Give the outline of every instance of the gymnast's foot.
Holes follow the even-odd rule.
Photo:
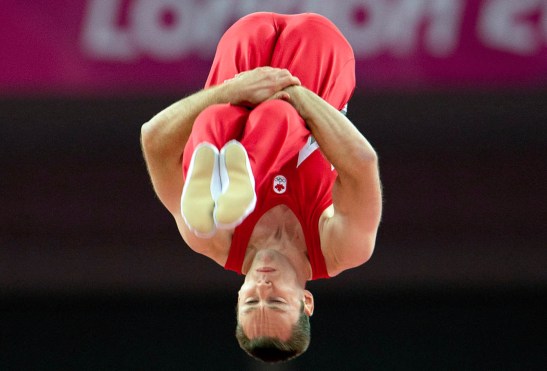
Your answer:
[[[220,179],[218,167],[219,150],[216,147],[208,143],[201,143],[196,148],[192,156],[184,186],[181,199],[181,210],[183,218],[189,229],[197,236],[203,238],[210,238],[215,234],[216,230],[215,223],[213,217],[213,212],[215,205],[215,199],[220,191]]]
[[[254,210],[256,203],[255,182],[247,153],[244,147],[237,140],[232,140],[223,147],[220,153],[220,174],[222,186],[222,191],[216,202],[216,206],[214,212],[214,218],[217,227],[221,229],[232,229],[236,227]]]

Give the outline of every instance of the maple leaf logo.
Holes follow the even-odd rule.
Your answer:
[[[282,194],[285,193],[287,184],[287,180],[284,176],[280,175],[279,175],[274,178],[273,187],[274,192],[278,194]]]

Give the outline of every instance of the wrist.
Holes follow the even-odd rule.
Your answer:
[[[294,85],[287,88],[283,90],[286,91],[289,96],[288,100],[291,104],[299,113],[305,119],[305,105],[303,104],[303,100],[305,96],[306,92],[306,88],[298,85]]]
[[[284,89],[283,90],[290,94],[292,98],[292,96],[298,94],[298,90],[302,88],[302,86],[298,85],[292,85],[290,86],[289,86]]]
[[[237,90],[233,88],[233,83],[229,80],[228,80],[223,83],[216,86],[217,91],[216,92],[216,100],[220,103],[229,103],[234,104],[234,101],[238,99],[237,98],[235,93]]]

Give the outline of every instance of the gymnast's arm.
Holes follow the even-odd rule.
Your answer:
[[[268,67],[261,67],[253,70],[241,73],[221,84],[198,92],[183,99],[167,107],[142,126],[141,131],[141,145],[147,167],[155,192],[162,203],[176,218],[180,213],[180,199],[183,187],[182,160],[183,151],[191,132],[193,124],[198,115],[207,107],[214,104],[229,103],[239,105],[255,106],[275,94],[287,94],[279,92],[286,87],[300,83],[298,79],[294,77],[286,70]]]
[[[331,276],[364,263],[369,259],[373,252],[382,210],[382,199],[377,154],[369,142],[347,118],[319,96],[303,87],[299,86],[285,89],[290,95],[289,101],[297,110],[306,122],[323,153],[336,169],[338,174],[332,193],[333,206],[320,228],[321,245],[327,262],[327,267]]]

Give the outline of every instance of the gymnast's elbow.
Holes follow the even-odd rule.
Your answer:
[[[161,130],[162,125],[158,121],[158,119],[154,118],[149,121],[145,123],[141,126],[141,135],[140,137],[142,150],[145,155],[156,154],[160,153],[162,149]]]
[[[343,256],[343,262],[341,262],[341,265],[345,266],[346,269],[356,268],[365,264],[371,259],[374,251],[374,240],[371,241],[368,237],[358,242],[356,241],[350,246],[348,246],[347,252]]]
[[[369,261],[372,257],[374,250],[374,245],[375,245],[374,241],[370,242],[369,241],[365,241],[362,245],[357,247],[356,249],[355,260],[356,267],[359,266],[363,265]]]

